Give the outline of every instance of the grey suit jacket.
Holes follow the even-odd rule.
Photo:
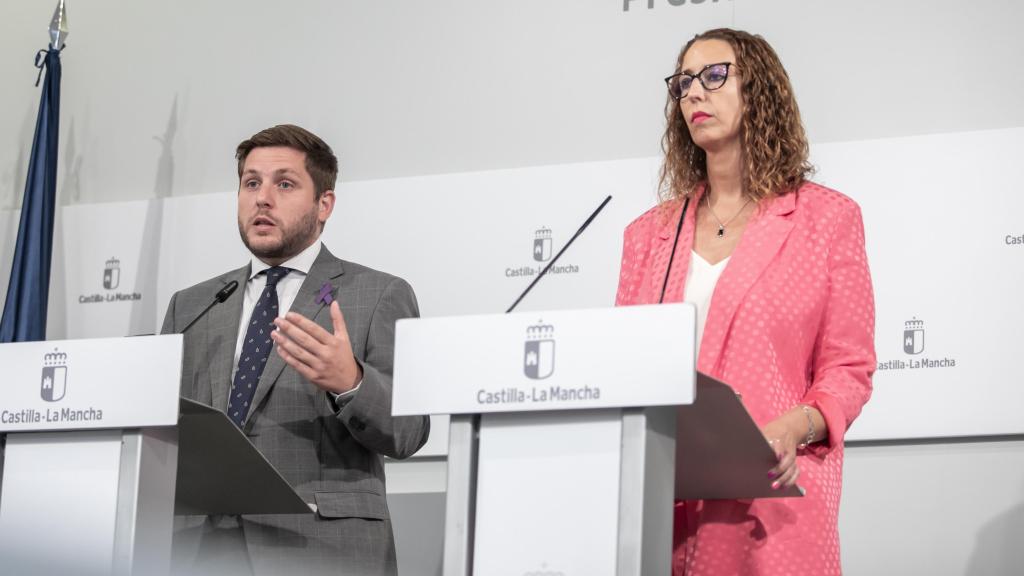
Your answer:
[[[355,357],[363,368],[363,380],[357,392],[343,399],[341,406],[283,362],[273,351],[260,378],[243,431],[249,439],[306,501],[317,506],[316,515],[289,515],[243,516],[242,526],[250,560],[256,573],[396,574],[395,551],[386,499],[382,455],[401,459],[412,455],[426,442],[429,431],[429,417],[391,417],[391,402],[395,320],[419,315],[412,287],[402,279],[336,258],[324,246],[290,308],[333,332],[328,306],[316,300],[323,284],[330,284],[345,318]],[[227,406],[243,300],[241,288],[222,304],[218,304],[185,335],[181,394],[225,411]],[[179,331],[213,300],[214,294],[233,279],[244,287],[250,272],[249,265],[178,292],[172,298],[161,330],[166,333]]]

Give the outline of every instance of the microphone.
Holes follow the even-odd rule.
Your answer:
[[[666,271],[664,277],[661,293],[658,304],[663,304],[670,274],[672,267],[681,230],[688,208],[690,201],[690,196],[688,195],[685,200],[678,223],[672,249]]]
[[[520,302],[545,275],[561,256],[592,222],[596,217],[612,199],[612,195],[608,195],[592,214],[588,217],[566,244],[551,260],[547,265],[519,296],[515,301],[504,313],[511,313]]]
[[[212,307],[227,300],[237,288],[239,284],[237,281],[233,280],[226,284],[223,288],[216,293],[212,302],[208,305],[190,322],[178,334],[183,334],[189,330],[192,326],[207,314]],[[191,395],[187,397],[193,401],[197,398],[196,387],[196,382],[193,378],[191,385]]]
[[[215,305],[219,303],[222,303],[229,298],[238,287],[238,281],[232,280],[219,291],[216,294],[213,301],[201,312],[183,329],[178,333],[183,334],[199,320]]]

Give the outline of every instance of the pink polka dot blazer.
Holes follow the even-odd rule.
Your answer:
[[[675,574],[812,574],[817,576],[841,573],[837,522],[840,497],[844,434],[869,397],[876,362],[873,343],[874,303],[859,206],[845,195],[808,182],[796,192],[761,203],[717,283],[711,302],[697,364],[698,370],[731,384],[756,422],[762,427],[800,402],[816,407],[824,415],[830,437],[799,454],[800,483],[807,491],[805,498],[677,502],[674,565]],[[617,305],[649,304],[658,302],[683,202],[674,200],[655,207],[632,222],[625,232]],[[694,210],[704,190],[698,187],[682,227],[664,301],[682,301],[695,230]]]

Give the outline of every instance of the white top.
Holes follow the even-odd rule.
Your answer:
[[[713,265],[710,264],[696,252],[692,251],[691,262],[687,272],[685,284],[685,296],[684,301],[695,305],[697,309],[696,320],[696,351],[699,357],[699,352],[707,317],[715,287],[730,258],[730,256]]]

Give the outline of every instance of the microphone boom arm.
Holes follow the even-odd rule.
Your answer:
[[[504,313],[511,313],[521,301],[546,274],[562,255],[592,222],[610,201],[613,197],[609,194],[597,208],[584,222],[570,239],[558,252],[538,275],[528,286]]]

